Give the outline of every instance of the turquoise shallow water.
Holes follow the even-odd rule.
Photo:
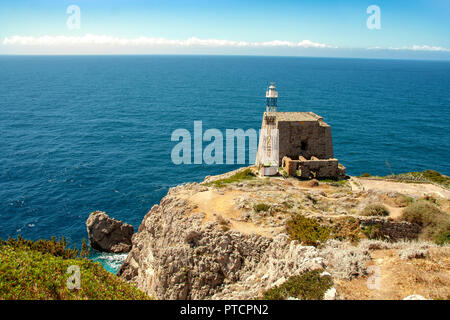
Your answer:
[[[217,174],[234,169],[240,165],[173,165],[169,155],[175,143],[169,139],[173,130],[183,127],[193,132],[193,120],[203,120],[203,129],[216,128],[224,133],[227,128],[258,129],[265,106],[265,90],[268,82],[275,81],[280,94],[279,111],[312,111],[322,116],[332,129],[335,154],[346,167],[349,174],[358,175],[364,172],[383,175],[389,174],[386,159],[395,173],[432,168],[449,175],[450,62],[306,58],[194,56],[58,56],[54,57],[0,56],[0,238],[20,235],[32,239],[64,235],[76,245],[86,236],[85,220],[92,210],[103,210],[115,218],[129,222],[137,228],[146,212],[165,195],[169,187],[188,181],[200,181],[207,175]]]

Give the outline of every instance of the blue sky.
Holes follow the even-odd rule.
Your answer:
[[[450,0],[385,0],[313,1],[215,0],[70,0],[37,0],[33,1],[13,0],[1,0],[0,5],[0,54],[67,53],[159,53],[252,54],[374,57],[450,59]],[[369,30],[366,25],[369,14],[365,11],[369,5],[378,5],[381,13],[381,30]],[[65,12],[69,4],[80,7],[80,28],[71,30],[67,27],[66,22],[70,15]],[[219,44],[209,41],[182,42],[191,38],[202,40],[223,40],[232,41]],[[140,37],[142,41],[135,43],[127,42]],[[116,45],[121,39],[126,45]],[[155,43],[154,38],[164,39]],[[276,44],[275,39],[284,42]]]

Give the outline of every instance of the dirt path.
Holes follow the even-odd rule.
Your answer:
[[[241,195],[242,195],[246,192],[234,190],[224,192],[224,194],[211,190],[206,191],[195,194],[188,200],[197,207],[192,213],[198,213],[202,212],[206,214],[204,222],[216,220],[220,216],[229,221],[229,227],[242,233],[247,234],[257,234],[269,237],[273,236],[272,232],[275,228],[258,226],[251,222],[237,221],[242,215],[242,210],[235,209],[235,199]]]
[[[355,177],[351,177],[350,182],[353,191],[367,191],[372,190],[384,192],[396,192],[404,194],[413,197],[422,197],[425,195],[431,195],[443,198],[450,199],[450,191],[442,187],[436,185],[425,183],[407,183],[391,181],[370,179],[361,178]]]

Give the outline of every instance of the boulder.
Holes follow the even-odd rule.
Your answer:
[[[100,211],[95,211],[91,213],[86,221],[88,235],[91,247],[100,251],[114,253],[125,253],[130,251],[132,246],[131,238],[134,232],[133,226],[111,218],[104,212]]]

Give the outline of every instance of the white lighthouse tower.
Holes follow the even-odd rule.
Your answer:
[[[260,174],[263,176],[269,176],[276,175],[278,171],[279,159],[279,137],[275,122],[277,109],[277,104],[278,92],[276,91],[275,84],[271,83],[266,93],[266,111],[264,115],[263,124],[260,134],[260,139],[256,164],[260,166]]]

